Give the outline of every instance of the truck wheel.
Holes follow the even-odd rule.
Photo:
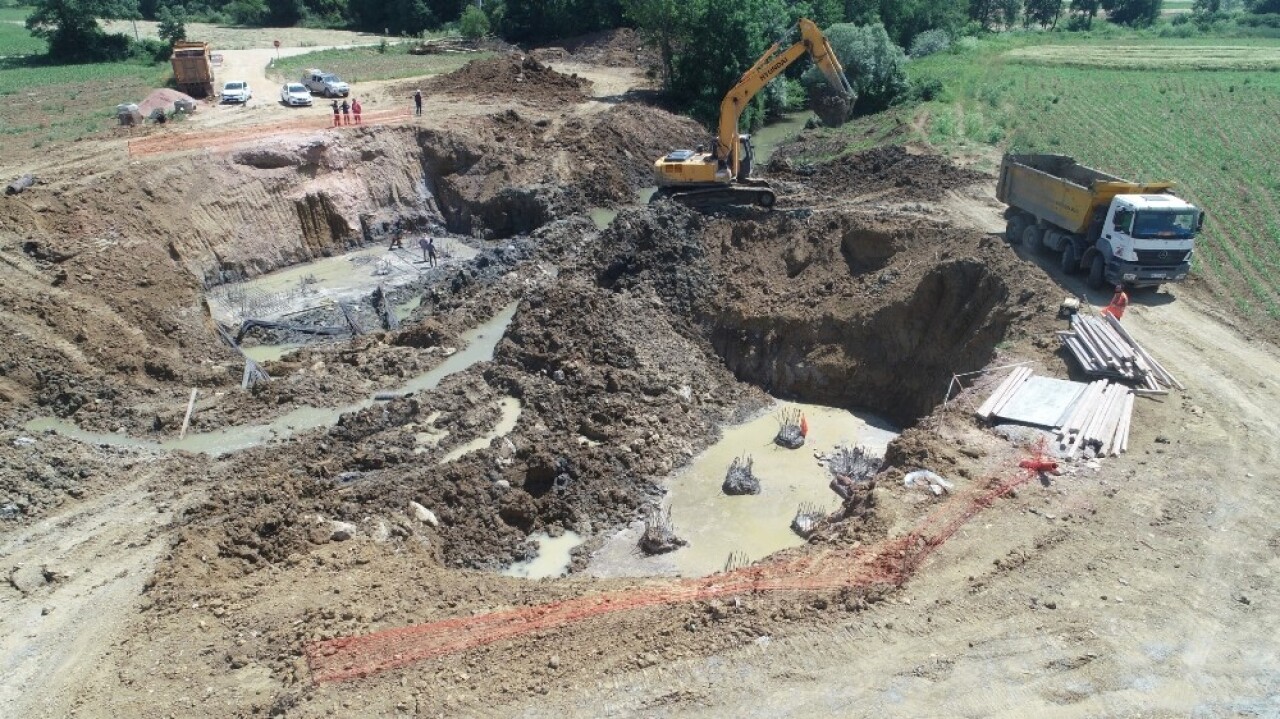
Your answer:
[[[1027,226],[1022,235],[1022,243],[1029,251],[1040,251],[1044,249],[1042,243],[1043,229],[1035,225]]]
[[[1005,238],[1007,242],[1013,245],[1020,244],[1025,226],[1025,221],[1021,214],[1016,214],[1008,219],[1005,232]]]
[[[1105,261],[1100,254],[1095,254],[1092,260],[1088,277],[1088,282],[1090,286],[1096,289],[1102,289],[1105,285]]]
[[[1079,261],[1076,255],[1073,245],[1068,241],[1063,247],[1060,264],[1062,271],[1067,274],[1076,274],[1079,270]]]

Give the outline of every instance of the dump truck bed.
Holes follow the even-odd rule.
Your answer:
[[[198,97],[211,93],[213,84],[213,70],[210,58],[210,45],[205,42],[180,41],[174,45],[171,60],[176,83],[181,90]]]
[[[1168,182],[1150,183],[1134,183],[1079,164],[1069,156],[1042,154],[1006,154],[1002,161],[996,197],[1007,204],[1074,233],[1085,233],[1097,209],[1107,207],[1117,194],[1160,194],[1170,190],[1174,184]]]

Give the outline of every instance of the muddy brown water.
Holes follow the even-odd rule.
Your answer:
[[[692,577],[705,576],[722,570],[731,552],[741,553],[754,562],[785,548],[799,546],[806,541],[789,528],[800,504],[811,504],[826,510],[835,510],[839,499],[828,487],[831,477],[815,453],[829,454],[838,445],[860,446],[876,456],[883,456],[888,444],[899,432],[875,416],[817,405],[778,401],[772,408],[744,423],[725,428],[722,439],[695,457],[689,466],[667,478],[664,507],[669,508],[675,532],[690,544],[672,553],[651,557],[642,556],[635,547],[644,526],[639,522],[613,535],[591,558],[586,573],[600,577],[671,575]],[[763,489],[759,495],[728,496],[720,489],[733,458],[749,454]],[[780,411],[795,408],[803,413],[810,429],[804,446],[793,451],[774,444]]]

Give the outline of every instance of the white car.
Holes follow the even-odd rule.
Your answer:
[[[245,103],[252,97],[252,93],[249,83],[242,81],[232,81],[224,84],[221,95],[222,102]]]
[[[310,106],[313,102],[311,94],[305,86],[299,83],[287,83],[282,87],[281,94],[281,100],[283,104],[290,106]]]

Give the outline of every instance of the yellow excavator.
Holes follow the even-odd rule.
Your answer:
[[[752,178],[753,152],[749,134],[739,134],[739,119],[745,107],[763,88],[803,55],[808,54],[824,74],[845,111],[852,107],[855,96],[838,59],[825,36],[814,22],[802,18],[798,23],[800,39],[785,50],[775,42],[722,99],[718,128],[709,153],[692,150],[676,150],[655,161],[655,171],[658,188],[651,202],[669,198],[693,206],[724,204],[753,204],[771,208],[777,197],[766,181]]]

